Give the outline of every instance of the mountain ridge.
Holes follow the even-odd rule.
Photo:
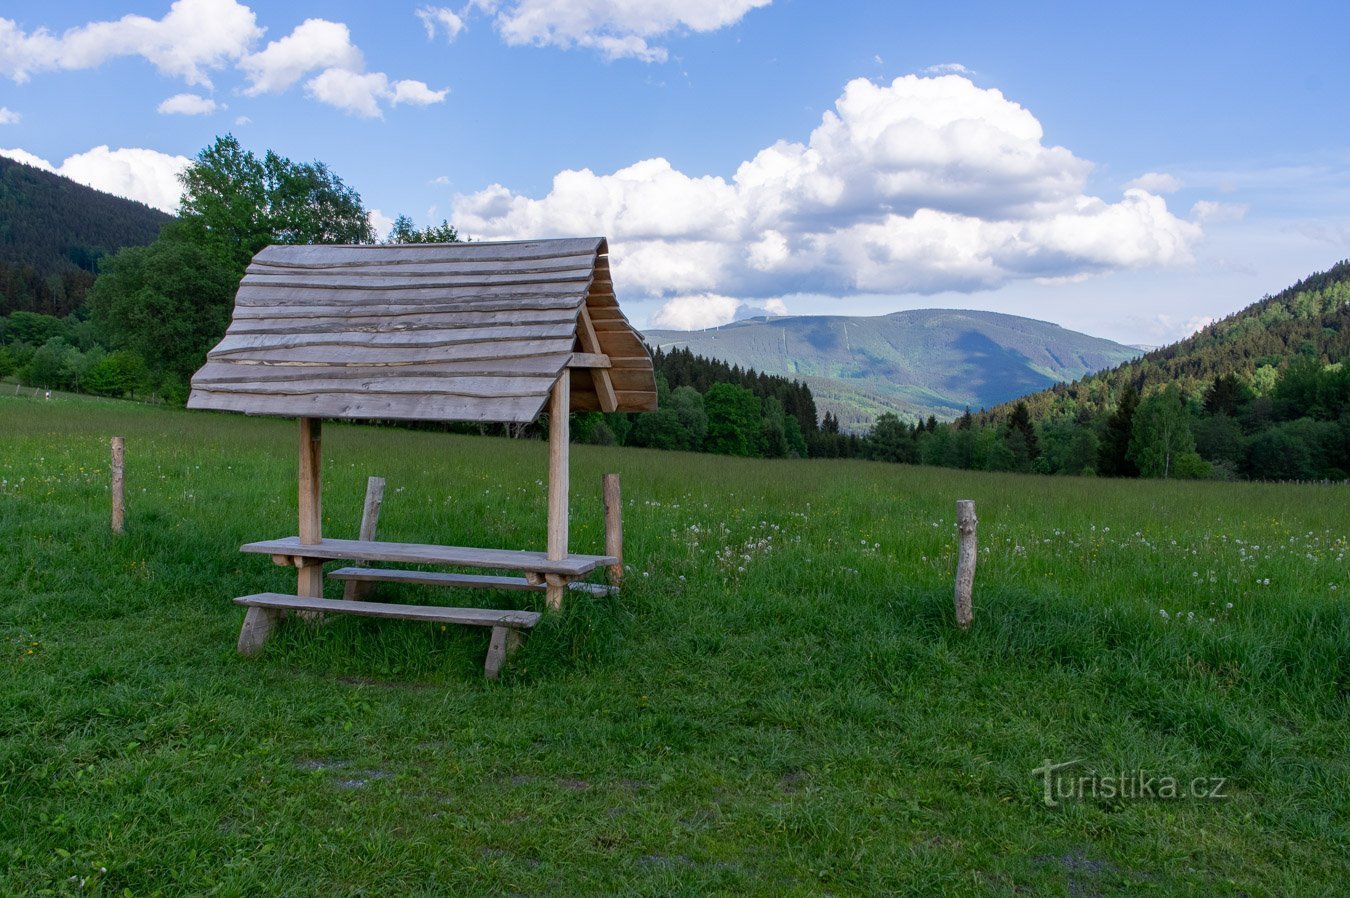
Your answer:
[[[652,346],[668,349],[687,346],[693,352],[759,371],[801,379],[812,389],[821,413],[832,412],[848,430],[865,429],[881,412],[893,411],[911,419],[931,416],[948,421],[969,408],[986,407],[1106,368],[1139,355],[1138,350],[1047,322],[1004,313],[956,309],[904,310],[877,316],[790,316],[746,319],[703,331],[646,330],[644,336]]]

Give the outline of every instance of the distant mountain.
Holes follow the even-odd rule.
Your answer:
[[[170,216],[142,204],[103,193],[61,176],[0,156],[0,315],[21,310],[64,316],[80,305],[95,275],[99,258],[128,245],[145,245],[151,243]]]
[[[846,429],[863,430],[882,412],[894,411],[910,417],[953,419],[965,410],[986,407],[1100,370],[1139,355],[1136,349],[1072,331],[1047,322],[991,312],[951,310],[915,310],[874,317],[814,316],[751,319],[704,331],[649,330],[644,335],[653,348],[687,347],[694,353],[771,374],[800,378],[810,386],[821,414],[832,411]]]
[[[1307,355],[1327,365],[1343,361],[1350,353],[1350,261],[1342,261],[1327,271],[1310,276],[1274,296],[1268,296],[1174,344],[1150,351],[1138,358],[1070,384],[1060,384],[1025,399],[1033,418],[1043,418],[1058,406],[1071,405],[1077,413],[1094,413],[1114,405],[1127,383],[1142,393],[1154,386],[1176,383],[1187,395],[1195,396],[1220,376],[1233,375],[1263,393],[1293,358]],[[992,417],[1006,416],[1010,408],[990,409]]]

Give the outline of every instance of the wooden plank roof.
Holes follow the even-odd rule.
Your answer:
[[[395,245],[391,246],[279,245],[266,247],[253,258],[239,287],[232,321],[225,335],[193,378],[188,407],[269,415],[337,418],[529,422],[541,412],[552,386],[575,353],[608,355],[610,368],[576,368],[572,375],[571,409],[641,411],[657,406],[650,354],[617,305],[604,237],[510,242]]]

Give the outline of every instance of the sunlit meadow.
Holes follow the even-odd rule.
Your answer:
[[[0,396],[0,893],[69,895],[814,894],[1333,895],[1343,886],[1350,791],[1346,747],[1350,492],[1343,486],[1135,482],[986,474],[856,462],[775,462],[576,446],[573,461],[572,549],[601,551],[600,474],[623,475],[627,578],[620,597],[571,596],[565,613],[546,616],[497,684],[480,676],[487,635],[479,629],[351,619],[287,624],[257,660],[237,657],[238,594],[294,590],[294,575],[237,546],[295,533],[295,423],[174,411],[108,401]],[[354,537],[367,475],[387,477],[382,539],[511,548],[543,548],[545,447],[538,443],[331,424],[325,428],[324,533]],[[1142,771],[1178,779],[1223,778],[1226,798],[1086,797],[1047,804],[1035,770],[1049,760],[1093,775]],[[956,498],[976,500],[980,542],[973,629],[957,632],[951,611]],[[390,600],[542,609],[535,595],[381,586]],[[128,532],[116,538],[108,530],[108,438],[127,438]]]

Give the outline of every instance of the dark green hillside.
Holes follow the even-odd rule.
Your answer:
[[[1177,343],[1151,351],[1137,359],[1069,384],[1062,384],[1023,399],[1035,420],[1070,406],[1078,414],[1091,414],[1113,406],[1127,384],[1140,393],[1175,383],[1184,394],[1198,399],[1219,376],[1235,376],[1260,396],[1270,392],[1280,374],[1294,358],[1307,357],[1327,366],[1342,361],[1350,348],[1350,261],[1342,261],[1327,271],[1310,276],[1274,296],[1267,297]],[[1006,417],[1010,407],[991,409],[991,417]]]
[[[696,353],[760,371],[801,379],[810,386],[822,411],[831,411],[846,428],[863,428],[883,412],[898,412],[916,418],[955,418],[966,407],[986,407],[1113,365],[1137,355],[1136,349],[1071,331],[1050,323],[997,313],[953,310],[915,310],[874,317],[816,316],[749,320],[699,332],[649,331],[646,335],[651,345],[664,348],[687,347]]]
[[[8,158],[0,157],[0,316],[23,310],[64,317],[80,305],[95,276],[99,259],[125,246],[150,244],[170,216],[137,202],[116,197]]]

